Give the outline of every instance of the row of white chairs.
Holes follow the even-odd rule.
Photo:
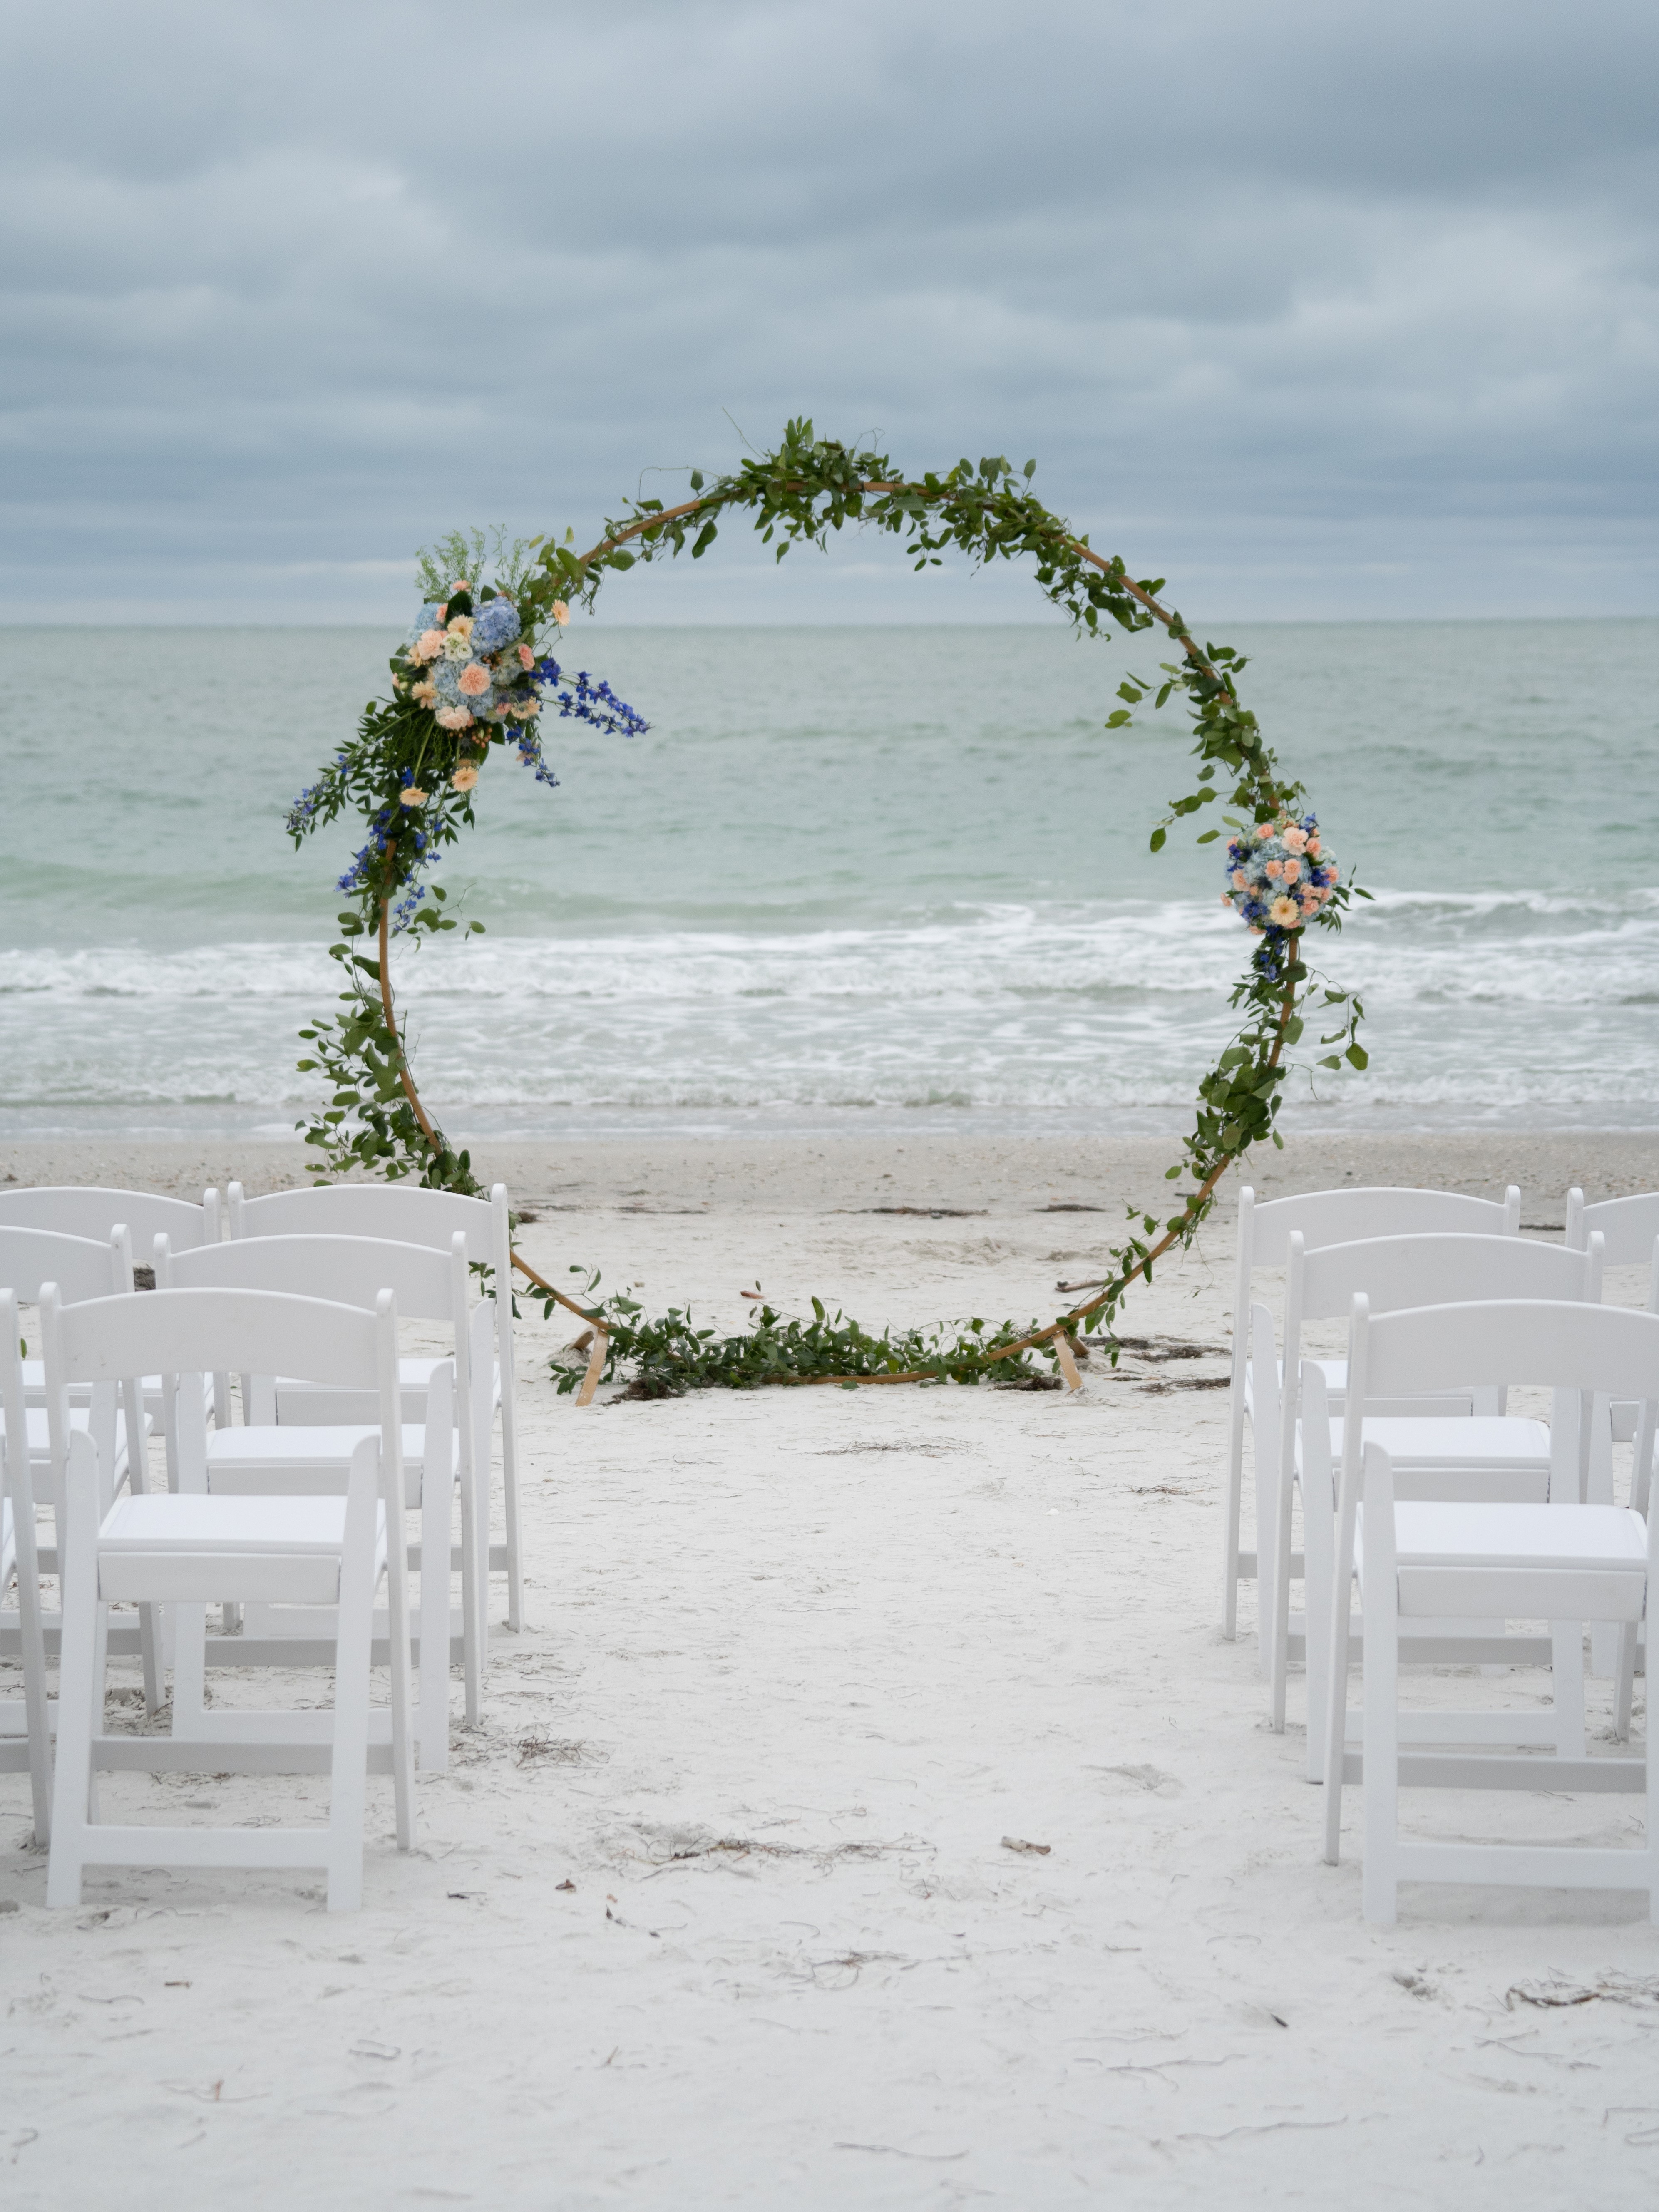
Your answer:
[[[1366,1776],[1366,1913],[1391,1920],[1399,1879],[1577,1881],[1645,1888],[1659,1910],[1659,1858],[1653,1850],[1584,1853],[1401,1844],[1396,1821],[1399,1784],[1601,1790],[1646,1788],[1645,1760],[1587,1756],[1583,1651],[1587,1625],[1597,1671],[1615,1675],[1615,1731],[1626,1737],[1645,1613],[1656,1404],[1659,1393],[1659,1194],[1586,1206],[1577,1191],[1568,1196],[1565,1247],[1523,1239],[1515,1189],[1500,1206],[1449,1192],[1349,1190],[1241,1206],[1227,1523],[1225,1629],[1234,1634],[1240,1583],[1257,1577],[1261,1662],[1270,1680],[1273,1726],[1283,1730],[1290,1662],[1306,1659],[1310,1778],[1327,1784],[1327,1856],[1336,1856],[1344,1782]],[[1549,1668],[1551,1711],[1400,1710],[1400,1665]],[[1647,1315],[1601,1306],[1604,1267],[1651,1261]],[[1247,1425],[1255,1438],[1257,1540],[1254,1555],[1242,1546],[1243,1443]],[[1304,1357],[1305,1328],[1343,1317],[1350,1322],[1346,1361]],[[1253,1283],[1255,1270],[1278,1263],[1285,1270],[1283,1350]],[[1553,1393],[1548,1423],[1508,1413],[1507,1391],[1522,1384]],[[1613,1504],[1613,1445],[1632,1445],[1629,1507]],[[1347,1673],[1357,1655],[1366,1670],[1363,1716],[1347,1710]],[[1371,1513],[1371,1601],[1364,1594],[1365,1511]],[[1304,1583],[1305,1618],[1289,1611],[1293,1580]],[[1291,1548],[1298,1501],[1304,1546]]]
[[[38,1838],[52,1842],[51,1901],[75,1902],[87,1863],[324,1865],[332,1907],[355,1904],[361,1887],[363,1774],[376,1766],[393,1772],[400,1845],[412,1838],[414,1749],[429,1771],[447,1761],[449,1665],[461,1661],[469,1720],[477,1718],[483,1686],[486,1575],[507,1571],[510,1620],[521,1611],[506,1191],[486,1202],[399,1187],[309,1190],[248,1200],[233,1184],[227,1242],[213,1193],[200,1209],[140,1193],[70,1191],[0,1193],[0,1375],[5,1458],[0,1588],[17,1589],[9,1642],[23,1659],[24,1698],[0,1719],[0,1766],[30,1766]],[[330,1771],[328,1829],[131,1830],[96,1820],[97,1773],[108,1766],[191,1771]],[[330,1667],[336,1680],[332,1710],[296,1713],[208,1703],[209,1667]],[[107,1658],[113,1645],[140,1651],[152,1711],[170,1662],[173,1716],[168,1736],[106,1735],[102,1721]],[[489,1444],[498,1407],[502,1427],[507,1540],[489,1544]],[[398,1317],[445,1324],[447,1353],[415,1360],[398,1352]],[[131,1224],[115,1211],[153,1231],[154,1291],[134,1291]],[[18,1352],[19,1296],[40,1308],[41,1358],[26,1363]],[[158,1426],[166,1442],[166,1488],[154,1488],[148,1446]],[[388,1667],[391,1704],[370,1711],[368,1668]],[[42,1613],[40,1577],[59,1571],[62,1616]],[[44,1669],[51,1644],[60,1647],[59,1698],[49,1708]],[[243,1424],[228,1425],[229,1376],[240,1376]],[[491,1270],[490,1297],[471,1298],[470,1279],[480,1265]],[[208,1634],[209,1605],[223,1607],[225,1634]],[[111,1624],[110,1605],[136,1605],[137,1620]],[[420,1604],[411,1615],[406,1580],[420,1572]],[[103,1226],[106,1243],[73,1232]]]

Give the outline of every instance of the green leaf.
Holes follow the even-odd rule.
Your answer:
[[[1150,841],[1150,850],[1154,853],[1162,849],[1166,842],[1167,835],[1166,830],[1160,825],[1152,832]]]

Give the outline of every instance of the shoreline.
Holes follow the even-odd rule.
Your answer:
[[[1097,1210],[1115,1227],[1128,1204],[1164,1211],[1170,1195],[1165,1171],[1179,1156],[1178,1139],[1140,1136],[975,1137],[911,1131],[899,1135],[587,1139],[568,1141],[482,1141],[471,1149],[475,1169],[484,1181],[505,1180],[514,1201],[538,1212],[1012,1214]],[[1455,1188],[1488,1197],[1519,1182],[1528,1223],[1555,1224],[1568,1187],[1577,1184],[1590,1201],[1659,1187],[1659,1131],[1474,1132],[1289,1134],[1282,1151],[1260,1146],[1218,1186],[1218,1213],[1225,1217],[1246,1181],[1264,1198],[1351,1182]],[[99,1136],[0,1143],[0,1186],[63,1183],[141,1188],[190,1196],[237,1178],[251,1194],[304,1184],[310,1152],[300,1140],[162,1140]]]

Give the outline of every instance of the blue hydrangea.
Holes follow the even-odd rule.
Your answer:
[[[494,689],[472,696],[462,692],[459,680],[466,667],[476,664],[441,661],[434,665],[431,673],[438,702],[446,706],[460,706],[480,716],[487,713],[494,702]]]
[[[416,619],[406,635],[404,644],[411,644],[428,630],[438,626],[441,604],[434,602],[423,605]]]
[[[520,628],[519,618],[512,602],[505,598],[498,598],[483,605],[475,616],[471,641],[476,653],[482,654],[495,653],[518,637]]]

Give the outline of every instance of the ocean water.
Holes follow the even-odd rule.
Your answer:
[[[905,1128],[1176,1131],[1231,1021],[1225,999],[1249,942],[1220,901],[1218,847],[1146,852],[1150,824],[1187,781],[1179,710],[1104,732],[1121,672],[1156,667],[1155,643],[1078,641],[1065,628],[643,629],[596,623],[572,635],[569,658],[606,677],[653,725],[631,743],[553,721],[545,744],[562,785],[550,792],[497,754],[481,785],[481,823],[440,875],[486,935],[404,952],[396,969],[423,1090],[455,1134]],[[1370,1072],[1296,1081],[1287,1114],[1301,1127],[1633,1127],[1659,1119],[1659,622],[1243,626],[1218,633],[1254,656],[1242,687],[1283,760],[1306,782],[1332,848],[1375,896],[1319,949],[1327,971],[1364,996]],[[295,854],[282,815],[383,682],[391,635],[368,630],[0,630],[5,805],[0,913],[0,1133],[236,1133],[285,1132],[316,1093],[295,1069],[300,1024],[334,1003],[333,884],[357,840],[343,822]]]

